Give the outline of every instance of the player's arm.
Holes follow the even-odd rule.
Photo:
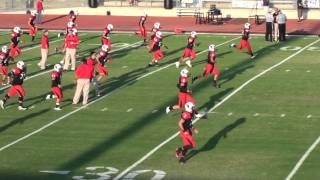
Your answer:
[[[11,40],[12,44],[13,42],[13,47],[16,47],[18,43],[18,39],[16,37],[12,37]]]
[[[183,125],[185,121],[183,118],[181,118],[178,124],[181,131],[185,132],[188,131],[184,129]]]

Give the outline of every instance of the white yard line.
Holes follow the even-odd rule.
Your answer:
[[[220,106],[225,102],[236,94],[253,81],[270,71],[275,68],[286,62],[294,57],[299,54],[306,49],[320,41],[320,39],[317,40],[309,44],[303,48],[291,55],[278,63],[272,66],[260,73],[250,79],[244,83],[239,87],[227,96],[208,111],[206,112],[210,112],[214,110]],[[175,138],[179,135],[179,131],[164,141],[162,142],[146,154],[137,161],[132,164],[132,165],[128,167],[115,177],[113,180],[118,180],[124,176],[148,158],[157,151],[163,146]],[[201,118],[196,118],[193,122],[195,123]],[[320,136],[316,142],[318,142],[315,144],[318,144],[320,140]]]
[[[130,81],[127,83],[102,96],[92,101],[85,106],[82,106],[56,119],[36,130],[14,141],[0,148],[0,152],[22,141],[38,133],[51,126],[68,117],[93,104],[100,101],[125,87],[126,87],[131,84],[131,83],[139,80],[143,78],[151,75],[157,72],[167,68],[170,66],[174,65],[176,63],[172,63],[172,64],[165,66],[153,71],[146,74],[140,77]],[[218,45],[217,46],[217,47],[223,45],[232,41],[239,38],[234,38]],[[208,50],[204,50],[197,54],[200,54],[207,51]]]
[[[303,155],[300,159],[296,164],[292,170],[286,178],[285,180],[291,180],[292,178],[296,173],[307,158],[320,142],[320,135],[314,142]]]
[[[24,81],[32,79],[37,77],[51,72],[53,70],[51,69],[44,71],[31,76],[27,76],[27,79]],[[136,42],[127,46],[117,49],[113,50],[110,51],[110,53],[116,52],[127,48],[133,46],[137,45],[138,44],[143,42],[141,41],[137,41],[139,42]],[[2,90],[6,89],[10,87],[10,85],[6,85],[8,86],[1,87],[0,90]]]

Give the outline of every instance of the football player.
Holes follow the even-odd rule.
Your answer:
[[[18,94],[18,104],[19,102],[18,110],[24,111],[22,110],[27,110],[27,108],[23,106],[24,96],[25,96],[25,92],[22,86],[25,78],[26,78],[26,69],[25,65],[23,61],[18,61],[16,67],[12,69],[12,70],[9,74],[8,73],[11,84],[11,86],[8,92],[5,96],[0,102],[0,107],[3,109],[5,109],[5,105],[8,99],[16,94]]]
[[[147,65],[150,67],[156,65],[158,65],[158,61],[162,59],[163,59],[164,56],[162,51],[161,50],[161,46],[163,45],[162,42],[162,33],[159,31],[158,31],[155,36],[148,49],[148,51],[153,53],[153,57],[152,61]]]
[[[60,102],[62,101],[63,97],[63,95],[61,87],[62,69],[62,68],[61,64],[56,64],[55,63],[54,68],[51,74],[51,89],[52,93],[47,95],[46,97],[46,101],[47,100],[51,99],[56,98],[56,102],[54,110],[58,111],[62,110],[60,107]]]
[[[34,10],[30,12],[30,16],[28,22],[29,34],[32,38],[32,42],[34,41],[35,37],[35,36],[37,32],[38,27],[36,26],[34,22],[36,18],[37,12]]]
[[[179,90],[178,100],[178,104],[176,105],[171,105],[166,107],[166,112],[167,114],[172,111],[175,110],[177,110],[183,107],[188,102],[193,102],[191,103],[195,104],[195,102],[191,95],[192,91],[191,89],[188,89],[188,79],[189,73],[188,69],[185,68],[181,70],[180,75],[177,86]]]
[[[147,19],[147,13],[145,12],[143,16],[140,17],[139,22],[139,31],[134,33],[137,35],[141,35],[139,36],[143,37],[144,41],[145,44],[147,38],[147,34],[146,30],[145,23]]]
[[[73,22],[75,25],[76,23],[77,16],[80,14],[76,11],[76,12],[72,10],[69,12],[69,16],[68,19],[69,17],[68,21],[71,22]]]
[[[112,30],[113,32],[113,26],[112,24],[108,24],[106,28],[103,30],[102,37],[102,45],[108,45],[109,50],[113,49],[112,48],[112,46],[110,40],[110,35]]]
[[[14,62],[14,59],[15,57],[21,54],[21,50],[18,45],[19,45],[20,39],[22,32],[20,28],[21,27],[16,26],[15,28],[14,26],[13,33],[11,35],[10,50],[9,54],[10,60],[11,58]]]
[[[99,73],[98,77],[97,79],[99,83],[105,76],[107,79],[109,71],[107,67],[105,67],[105,63],[110,62],[112,62],[112,58],[110,56],[108,52],[109,50],[108,45],[102,45],[102,47],[99,53],[96,58],[98,63],[97,64],[98,73]]]
[[[176,150],[176,156],[179,160],[180,163],[184,163],[184,158],[188,151],[188,150],[192,149],[196,147],[196,145],[195,141],[193,137],[193,132],[197,134],[198,134],[198,129],[193,127],[192,123],[192,119],[193,121],[195,115],[194,104],[191,102],[187,102],[184,107],[184,111],[181,113],[181,117],[178,126],[179,124],[180,132],[180,137],[182,138],[183,142],[183,146],[181,147],[177,147]]]
[[[237,45],[233,43],[229,46],[236,48],[240,50],[244,48],[246,48],[247,49],[251,59],[254,59],[255,58],[255,54],[254,56],[253,51],[249,41],[249,37],[251,29],[251,27],[250,23],[245,23],[244,28],[242,32],[242,36],[240,42],[240,44],[237,44]]]
[[[2,80],[1,85],[3,86],[7,85],[7,82],[9,82],[8,75],[8,71],[9,59],[10,61],[9,57],[9,53],[8,48],[7,46],[3,46],[1,50],[2,50],[0,56],[0,73],[2,76]]]
[[[218,88],[219,87],[220,87],[217,82],[218,80],[219,74],[219,70],[217,66],[216,65],[216,57],[215,46],[216,45],[212,44],[210,45],[209,46],[208,56],[207,59],[207,63],[205,67],[205,69],[201,76],[196,76],[192,78],[192,83],[198,79],[202,77],[206,77],[210,74],[213,74],[213,85]]]
[[[177,63],[176,61],[176,68],[179,68],[180,64],[185,60],[186,60],[186,64],[191,68],[192,67],[191,63],[191,59],[192,61],[196,56],[196,54],[194,48],[195,43],[197,34],[195,31],[192,31],[190,35],[187,39],[187,45],[181,57]]]

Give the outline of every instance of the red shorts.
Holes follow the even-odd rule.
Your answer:
[[[178,94],[179,98],[178,103],[180,108],[183,108],[186,103],[189,102],[193,102],[191,103],[195,104],[195,102],[193,98],[187,93],[181,92],[179,92],[179,96]]]
[[[17,93],[18,93],[20,97],[24,97],[25,96],[25,92],[22,86],[20,85],[15,85],[11,86],[8,92],[8,96],[11,97],[15,95]]]
[[[157,50],[153,52],[153,57],[155,60],[159,60],[163,58],[164,56],[162,52],[160,51],[162,50]]]
[[[99,74],[109,75],[108,74],[108,68],[105,67],[100,64],[97,64],[97,66]]]
[[[56,99],[62,99],[63,98],[63,94],[61,88],[57,87],[52,87],[51,89],[53,94],[58,98]]]
[[[37,34],[37,28],[38,30],[37,26],[32,26],[28,25],[29,29],[29,35],[31,36],[35,36],[36,32]]]
[[[0,74],[4,75],[8,75],[8,67],[6,66],[0,66]]]
[[[112,47],[111,43],[109,39],[103,38],[102,41],[102,45],[108,45],[108,49],[111,50],[112,48]]]
[[[252,49],[249,41],[247,40],[241,39],[240,42],[240,44],[236,46],[236,48],[241,49],[246,48],[250,50]]]
[[[185,134],[183,131],[180,131],[180,136],[182,137],[183,141],[183,145],[186,146],[192,146],[193,149],[194,147],[195,149],[196,145],[195,141],[190,133]]]
[[[9,56],[13,58],[16,54],[20,54],[21,53],[21,49],[17,46],[15,47],[11,46],[10,49]]]
[[[183,58],[191,57],[193,60],[196,56],[196,54],[194,49],[186,48],[185,49],[182,55]]]
[[[219,69],[215,66],[211,64],[207,63],[205,67],[205,69],[203,73],[203,76],[206,77],[210,74],[212,74],[212,72],[215,76],[219,76]]]

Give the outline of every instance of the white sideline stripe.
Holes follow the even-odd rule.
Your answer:
[[[148,76],[142,76],[144,77],[137,78],[128,82],[129,83],[123,84],[123,85],[104,95],[99,98],[95,99],[95,100],[90,102],[85,106],[81,106],[81,107],[70,112],[51,122],[32,132],[0,148],[0,152],[22,141],[34,135],[51,126],[65,118],[73,114],[74,114],[88,106],[96,102],[98,102],[107,97],[113,94],[114,92],[123,88],[135,81],[137,81],[143,78]],[[161,70],[165,69],[170,66],[165,66],[163,67],[158,69],[152,72],[148,73],[146,73],[150,75]],[[235,38],[225,42],[218,45],[216,46],[220,46],[236,39],[238,38]],[[200,53],[205,52],[208,50],[205,50]],[[174,63],[170,64],[172,65],[176,64]],[[140,42],[142,42],[141,40]]]
[[[44,71],[40,73],[38,73],[34,75],[26,78],[25,81],[31,79],[35,78],[36,77],[40,76],[44,74],[46,74],[52,71],[51,69]],[[143,41],[138,41],[138,42],[131,44],[127,46],[125,46],[121,48],[115,50],[111,50],[110,53],[119,51],[123,49],[126,49],[127,48],[135,45],[142,42]],[[10,85],[6,85],[8,86],[5,86],[1,88],[0,89],[1,90],[2,90],[6,89],[10,87]]]
[[[231,93],[227,96],[221,101],[213,107],[206,112],[208,113],[214,110],[220,106],[234,95],[237,93],[253,81],[260,77],[268,72],[284,63],[297,55],[306,49],[320,41],[320,39],[319,39],[315,41],[306,46],[288,57],[276,64],[272,66],[260,73],[255,76],[247,81]],[[134,168],[140,164],[148,158],[163,146],[179,135],[179,132],[177,132],[167,139],[158,145],[150,151],[140,159],[127,168],[114,178],[113,180],[118,180],[121,178]],[[194,124],[195,123],[201,118],[197,118],[194,120]],[[320,142],[320,138],[319,136],[319,140]]]
[[[314,142],[303,155],[299,161],[297,162],[295,166],[286,178],[285,180],[291,180],[292,178],[299,169],[303,163],[307,158],[310,154],[316,147],[320,142],[320,135]]]

